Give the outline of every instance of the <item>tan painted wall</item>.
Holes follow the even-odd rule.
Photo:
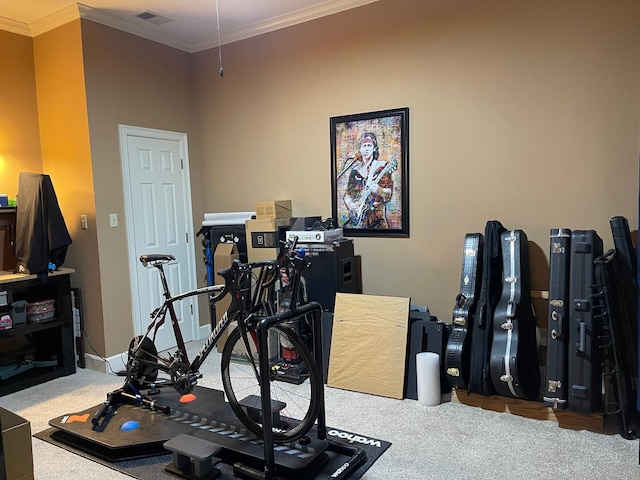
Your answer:
[[[89,343],[84,343],[88,352],[110,357],[125,351],[133,334],[124,211],[118,132],[118,123],[184,132],[189,135],[190,158],[198,159],[198,144],[190,126],[192,119],[189,54],[91,22],[78,20],[42,34],[34,39],[0,31],[0,53],[10,73],[0,76],[0,191],[14,197],[17,191],[17,178],[20,171],[44,172],[51,175],[65,219],[73,240],[64,265],[75,269],[71,284],[82,289],[84,321]],[[121,228],[109,228],[108,213],[119,213]],[[83,213],[88,216],[89,230],[80,230],[80,217]],[[206,306],[202,304],[201,324],[209,323]],[[198,262],[198,278],[204,278],[204,267]],[[196,205],[201,192],[195,191],[192,196]],[[202,248],[194,246],[199,257]],[[200,215],[194,229],[199,229]],[[195,170],[194,183],[199,183]]]
[[[189,136],[195,229],[206,211],[251,210],[256,200],[291,198],[295,215],[331,215],[330,190],[329,117],[403,106],[410,107],[410,239],[355,238],[356,251],[363,256],[364,293],[408,296],[448,321],[458,287],[463,233],[482,230],[488,219],[499,219],[509,228],[523,228],[531,240],[535,289],[546,289],[548,230],[553,227],[596,228],[611,247],[608,221],[612,215],[627,215],[634,230],[637,226],[640,80],[640,6],[634,1],[506,1],[382,0],[374,4],[223,47],[224,78],[219,78],[217,49],[191,55],[83,19],[34,39],[35,65],[30,40],[0,31],[0,55],[8,54],[17,76],[0,78],[0,143],[10,133],[16,158],[25,163],[12,175],[0,175],[0,189],[12,194],[5,181],[20,170],[41,168],[38,128],[42,130],[43,165],[51,173],[74,239],[67,262],[79,270],[73,282],[91,295],[91,315],[85,315],[93,346],[104,356],[125,351],[132,333],[125,228],[108,228],[108,213],[124,214],[117,124],[121,123],[184,132]],[[76,231],[80,213],[90,214],[90,231]],[[40,111],[40,127],[35,112],[35,77]],[[72,170],[68,177],[58,173],[63,166]]]
[[[410,108],[410,239],[355,238],[355,249],[362,257],[364,294],[410,296],[414,303],[428,305],[432,313],[449,322],[459,282],[464,233],[483,230],[487,220],[498,219],[508,228],[523,228],[532,243],[533,289],[546,289],[549,228],[597,229],[607,246],[613,246],[608,221],[614,215],[625,215],[637,229],[640,73],[640,4],[632,0],[611,2],[538,1],[444,2],[413,0],[385,0],[357,9],[222,47],[225,78],[218,78],[218,49],[195,55],[199,119],[203,132],[203,178],[220,179],[219,187],[204,190],[206,207],[211,211],[249,211],[256,200],[293,199],[294,215],[331,215],[329,117],[405,106]],[[236,179],[233,189],[227,186],[228,179]]]
[[[43,172],[51,176],[62,212],[73,241],[68,250],[64,266],[74,268],[75,272],[71,277],[72,285],[81,288],[84,328],[92,344],[98,348],[105,342],[101,322],[95,321],[102,318],[102,299],[100,293],[101,282],[98,264],[94,193],[87,113],[80,24],[78,19],[34,38],[34,55],[40,131],[40,139],[42,144]],[[80,230],[80,215],[87,215],[89,229]]]
[[[86,80],[86,97],[91,144],[96,211],[96,229],[98,237],[99,270],[102,278],[102,310],[104,322],[105,352],[107,356],[125,351],[133,334],[131,292],[128,262],[124,197],[118,125],[122,124],[188,133],[188,137],[191,163],[196,163],[197,144],[192,126],[192,103],[190,81],[189,54],[130,34],[88,21],[82,21],[82,42],[84,58],[84,73]],[[110,228],[109,213],[116,213],[120,219],[118,228]]]
[[[6,193],[11,199],[16,197],[18,185],[18,176],[21,171],[38,172],[42,171],[37,105],[35,89],[35,76],[33,54],[33,39],[20,35],[0,30],[0,57],[2,63],[0,78],[0,193]]]

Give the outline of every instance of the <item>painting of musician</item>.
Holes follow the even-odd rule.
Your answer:
[[[339,226],[343,228],[345,236],[408,236],[408,157],[408,108],[331,118],[332,161],[332,213]]]
[[[391,200],[393,193],[393,180],[391,174],[393,165],[389,162],[380,160],[376,136],[371,132],[365,132],[360,139],[360,148],[350,169],[349,177],[343,199],[349,215],[344,225],[350,228],[371,228],[388,229],[389,225],[386,216],[386,204]]]

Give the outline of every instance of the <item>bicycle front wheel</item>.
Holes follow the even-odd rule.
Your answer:
[[[269,328],[269,370],[270,392],[272,408],[272,432],[274,442],[282,443],[294,441],[307,434],[314,424],[320,409],[320,398],[323,382],[310,352],[297,335],[289,328],[280,325]],[[247,348],[237,327],[229,336],[224,346],[222,356],[222,380],[227,399],[236,416],[249,431],[262,438],[263,432],[261,406],[260,371],[255,338],[248,332],[249,348]]]

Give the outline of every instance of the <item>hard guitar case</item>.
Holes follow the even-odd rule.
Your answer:
[[[567,408],[568,389],[567,384],[567,355],[569,331],[569,277],[571,242],[571,230],[566,228],[556,228],[550,230],[549,291],[546,379],[543,401],[546,407],[562,409]]]
[[[493,384],[499,395],[529,400],[538,398],[540,386],[540,374],[537,350],[535,317],[531,300],[529,266],[528,241],[525,233],[521,230],[513,230],[501,233],[503,268],[503,277],[502,294],[495,310],[492,325],[493,332],[490,361],[490,371]]]
[[[477,303],[480,291],[482,266],[483,243],[484,237],[479,233],[469,233],[465,235],[461,273],[460,288],[453,311],[452,330],[447,344],[445,358],[445,373],[450,384],[456,388],[467,389],[469,378],[471,338]]]
[[[469,383],[468,391],[485,395],[492,395],[496,393],[491,380],[489,364],[492,333],[492,321],[495,308],[500,298],[502,281],[502,259],[500,235],[506,230],[499,221],[491,220],[486,223],[484,234],[481,289],[472,331],[472,336]]]
[[[594,230],[577,230],[572,232],[570,264],[570,297],[568,363],[568,408],[574,412],[589,413],[602,410],[602,372],[599,339],[601,329],[594,318],[594,312],[598,306],[599,301],[594,295],[595,291],[594,260],[603,254],[603,241]]]

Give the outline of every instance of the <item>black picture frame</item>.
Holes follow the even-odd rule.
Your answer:
[[[408,167],[409,109],[407,107],[341,116],[330,117],[330,130],[332,185],[332,216],[346,236],[395,237],[409,237],[409,172]],[[368,156],[372,148],[367,143],[373,145],[373,157]]]

